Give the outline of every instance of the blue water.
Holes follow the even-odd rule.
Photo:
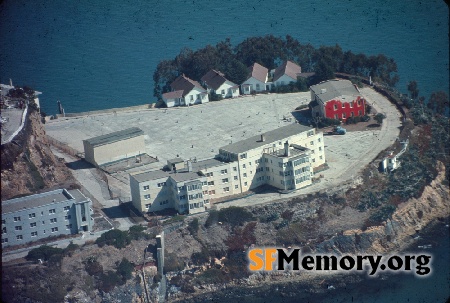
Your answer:
[[[15,85],[28,85],[44,93],[41,97],[42,109],[49,114],[57,113],[56,101],[60,99],[67,112],[73,112],[138,105],[157,101],[153,95],[153,73],[158,62],[163,59],[171,59],[184,47],[197,49],[230,37],[234,46],[249,36],[272,34],[279,36],[291,35],[303,43],[310,43],[314,46],[340,44],[343,49],[372,55],[382,53],[396,60],[401,78],[397,88],[405,92],[406,83],[413,79],[418,81],[421,95],[428,97],[433,90],[449,91],[449,76],[448,9],[442,0],[422,1],[355,0],[339,1],[314,0],[308,2],[289,0],[267,1],[230,0],[186,1],[177,0],[165,1],[124,1],[60,0],[56,1],[38,0],[5,0],[0,6],[0,82],[5,83],[12,78]]]

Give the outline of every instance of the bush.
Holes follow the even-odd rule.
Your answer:
[[[181,259],[175,254],[173,254],[165,253],[164,268],[164,273],[171,272],[175,272],[180,271],[184,269],[184,265]]]
[[[134,266],[130,261],[125,258],[123,258],[116,270],[117,275],[121,276],[123,282],[125,282],[129,279],[131,279],[133,270],[134,270]]]
[[[219,212],[215,210],[210,210],[209,213],[209,215],[205,223],[205,227],[210,227],[212,225],[217,223],[218,221],[219,216]]]
[[[336,119],[326,118],[321,118],[318,123],[318,127],[321,128],[331,126],[336,126],[341,124],[340,120]]]
[[[218,219],[219,221],[228,223],[233,226],[243,225],[246,222],[251,221],[254,219],[252,214],[247,210],[246,209],[241,207],[232,206],[227,208],[221,209],[218,213]]]
[[[85,269],[87,273],[91,276],[100,276],[102,273],[103,275],[103,268],[101,264],[93,257],[89,257],[84,263],[85,263]]]
[[[379,113],[375,115],[374,118],[377,123],[381,125],[384,119],[386,118],[384,114],[380,113]]]
[[[45,245],[40,246],[40,247],[30,250],[25,258],[28,260],[33,261],[38,261],[38,259],[40,259],[44,261],[48,261],[52,255],[62,254],[64,250],[62,249],[49,246]]]
[[[194,218],[188,225],[188,229],[192,236],[198,235],[197,234],[199,227],[199,222],[198,218]]]
[[[146,228],[140,225],[135,225],[129,228],[128,234],[129,238],[133,240],[146,239],[150,239],[150,235],[144,232],[146,229]]]
[[[212,101],[219,101],[223,99],[222,95],[214,93],[215,92],[211,92],[209,100]]]
[[[279,215],[277,213],[273,213],[265,216],[263,216],[259,218],[260,222],[264,223],[268,223],[274,221],[276,221],[279,217]]]
[[[388,204],[389,205],[385,205],[379,209],[374,213],[371,215],[369,221],[374,224],[378,224],[381,223],[386,220],[395,212],[396,208],[395,206]]]
[[[210,256],[210,254],[207,248],[203,247],[202,248],[201,252],[197,252],[193,253],[191,257],[191,262],[192,260],[193,264],[199,266],[209,262]]]
[[[119,249],[126,247],[129,243],[130,245],[131,240],[127,233],[119,230],[114,229],[102,234],[95,242],[97,244],[101,247],[105,245],[111,245]]]
[[[115,272],[111,271],[107,271],[106,273],[102,273],[100,277],[100,282],[98,287],[100,291],[108,292],[112,290],[113,288],[119,284],[121,280],[120,278]]]

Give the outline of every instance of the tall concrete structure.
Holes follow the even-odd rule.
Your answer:
[[[314,170],[325,163],[323,133],[316,133],[315,129],[297,124],[292,124],[220,148],[219,153],[215,158],[192,162],[188,161],[184,162],[180,158],[169,160],[165,170],[157,170],[135,173],[130,175],[130,184],[133,205],[142,213],[157,211],[167,208],[173,208],[181,213],[196,213],[204,211],[212,202],[225,199],[230,196],[244,193],[263,185],[270,185],[282,191],[288,191],[297,190],[311,184]]]
[[[103,135],[91,138],[83,141],[85,156],[85,160],[96,166],[120,160],[129,157],[137,156],[137,155],[145,153],[145,147],[144,132],[140,129],[136,127],[132,127],[124,130]]]
[[[65,235],[91,231],[93,227],[94,221],[92,217],[93,213],[91,200],[87,198],[78,190],[73,190],[59,189],[53,191],[2,201],[2,235],[1,242],[3,247],[22,244],[53,236]]]

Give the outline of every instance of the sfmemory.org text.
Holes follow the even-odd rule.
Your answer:
[[[367,271],[370,276],[376,275],[380,272],[387,271],[413,272],[419,276],[424,276],[431,273],[431,264],[432,256],[424,254],[384,255],[342,255],[338,256],[334,255],[316,254],[310,254],[302,255],[299,248],[292,249],[288,251],[282,248],[253,248],[248,251],[249,267],[249,271],[271,271],[275,270],[282,271],[288,269],[294,271],[306,270],[325,271],[331,270],[332,271]]]

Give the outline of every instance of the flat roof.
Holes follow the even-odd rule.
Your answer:
[[[195,162],[192,163],[193,169],[193,170],[200,171],[200,170],[214,167],[221,166],[225,164],[228,164],[228,162],[222,161],[219,159],[215,158],[212,158],[208,159],[202,160]]]
[[[139,182],[142,182],[160,179],[165,178],[172,177],[175,181],[180,182],[191,180],[201,177],[196,171],[189,172],[186,170],[179,171],[176,173],[172,171],[155,170],[134,174],[131,176]]]
[[[74,203],[88,200],[81,192],[77,190],[73,190],[69,191],[65,189],[59,189],[48,192],[40,193],[18,198],[2,201],[2,214],[6,214],[15,212],[26,209],[30,209],[47,205],[73,200]]]
[[[124,140],[142,135],[144,135],[144,133],[140,128],[136,127],[131,127],[133,128],[130,128],[115,132],[104,135],[99,136],[84,140],[82,140],[87,142],[92,146],[98,146],[112,143]]]
[[[265,140],[261,142],[261,135],[254,136],[244,140],[221,147],[220,149],[226,151],[236,154],[246,152],[250,150],[270,144],[274,142],[281,141],[285,138],[307,131],[313,128],[296,123],[292,124],[278,128],[274,130],[264,133]]]

